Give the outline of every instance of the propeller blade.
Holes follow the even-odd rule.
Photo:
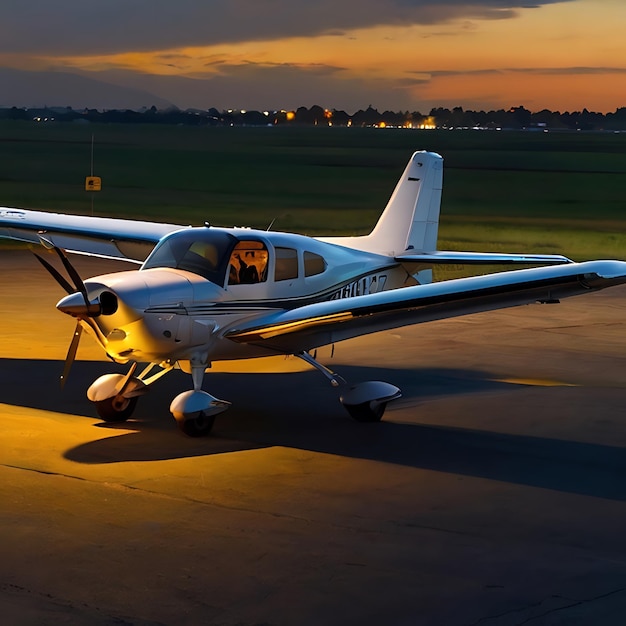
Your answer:
[[[83,296],[86,306],[88,307],[90,303],[89,303],[87,291],[86,287],[82,279],[74,267],[73,267],[68,259],[61,249],[55,246],[54,249],[61,260],[70,277],[74,283],[75,287],[74,291],[80,292]]]
[[[73,293],[76,291],[62,275],[47,261],[38,254],[33,252],[34,255],[48,272],[52,275],[62,288],[69,294]]]
[[[67,353],[63,371],[60,380],[61,388],[63,389],[73,363],[75,359],[83,329],[79,321],[74,331],[74,334]]]

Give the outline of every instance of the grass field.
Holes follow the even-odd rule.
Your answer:
[[[315,234],[361,234],[370,231],[413,150],[430,149],[444,155],[445,165],[440,241],[440,248],[564,253],[573,258],[626,258],[626,134],[387,130],[349,128],[287,127],[247,128],[203,128],[170,126],[45,124],[4,122],[0,124],[0,205],[89,214],[93,198],[95,215],[119,216],[191,224],[242,225],[265,228],[275,219],[273,228]],[[92,134],[94,138],[94,174],[103,177],[103,191],[95,195],[84,191],[84,177],[89,176]]]

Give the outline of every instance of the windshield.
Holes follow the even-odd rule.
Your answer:
[[[173,233],[158,244],[142,266],[141,270],[166,267],[189,271],[199,275],[220,286],[224,285],[225,278],[231,251],[237,242],[236,238],[228,233],[210,229],[194,229]]]

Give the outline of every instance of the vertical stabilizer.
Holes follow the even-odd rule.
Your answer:
[[[324,240],[357,249],[392,256],[401,254],[408,250],[416,252],[431,252],[436,251],[443,175],[443,158],[434,152],[418,151],[413,154],[395,188],[380,218],[370,234],[362,237],[326,238]]]

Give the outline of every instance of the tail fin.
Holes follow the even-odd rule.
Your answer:
[[[436,250],[437,242],[443,173],[443,160],[441,156],[433,152],[420,151],[413,154],[386,207],[372,232],[368,237],[372,243],[381,249],[394,254],[399,254],[407,250],[419,252]]]
[[[324,240],[360,250],[392,256],[398,255],[410,250],[415,253],[436,251],[443,175],[443,158],[434,152],[419,151],[414,153],[408,163],[375,227],[369,235],[361,237],[348,237],[324,238]]]

